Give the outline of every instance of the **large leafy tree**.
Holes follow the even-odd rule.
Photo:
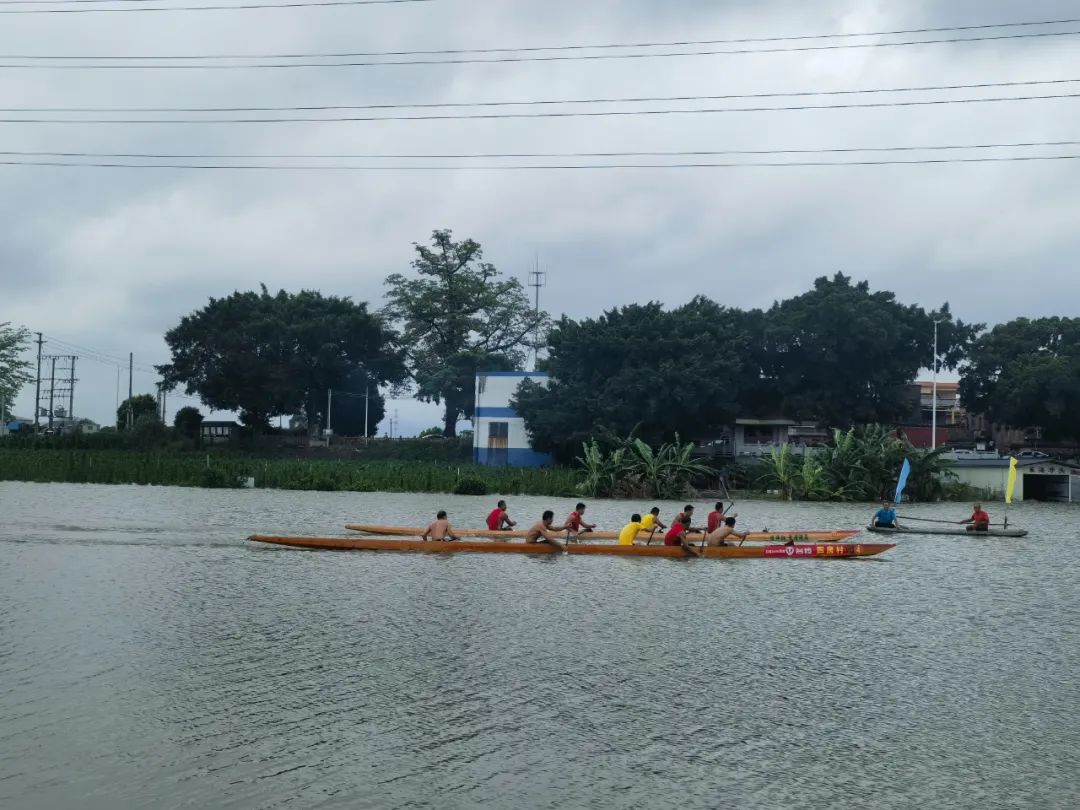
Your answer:
[[[293,295],[283,290],[271,296],[264,285],[260,292],[238,292],[221,299],[211,299],[207,306],[186,317],[164,337],[172,352],[172,363],[157,367],[169,385],[183,384],[188,394],[196,395],[213,410],[238,410],[244,423],[260,427],[267,425],[271,416],[304,412],[309,424],[319,424],[324,417],[328,390],[339,386],[360,372],[376,386],[402,382],[406,372],[394,334],[381,317],[368,312],[366,304],[307,290]]]
[[[190,439],[197,439],[200,434],[201,425],[204,420],[202,413],[195,406],[184,406],[177,411],[174,418],[174,427],[180,434]]]
[[[151,420],[156,420],[158,413],[158,401],[154,395],[148,393],[134,395],[129,399],[124,400],[117,410],[117,429],[124,430],[128,428],[129,412],[130,412],[132,426]]]
[[[30,344],[30,332],[23,327],[14,327],[8,322],[1,322],[0,327],[0,405],[3,409],[0,413],[0,421],[10,413],[11,405],[22,386],[34,379],[30,373],[31,363],[23,357]]]
[[[334,389],[331,418],[332,429],[336,435],[347,436],[363,436],[365,424],[365,403],[367,408],[367,436],[375,436],[380,422],[384,419],[386,412],[386,400],[376,386],[368,384],[362,369],[348,377],[341,387]],[[369,397],[365,402],[365,393]]]
[[[912,409],[907,387],[920,369],[932,363],[934,320],[939,321],[939,354],[941,368],[956,368],[981,326],[952,319],[947,303],[934,312],[899,303],[891,291],[871,291],[867,282],[852,284],[850,278],[838,273],[831,279],[818,277],[811,291],[773,305],[765,314],[764,339],[758,355],[763,377],[773,386],[773,396],[787,415],[835,426],[876,422],[889,423],[905,417]]]
[[[993,421],[1016,427],[1042,427],[1048,439],[1080,438],[1080,318],[1051,317],[1030,320],[1021,318],[996,326],[976,340],[969,354],[968,363],[961,372],[960,396],[969,411],[986,413]]]
[[[472,417],[475,404],[474,380],[477,370],[511,370],[523,365],[531,337],[546,325],[546,313],[534,311],[519,280],[502,277],[493,265],[482,261],[481,245],[470,239],[455,243],[450,230],[435,230],[430,247],[416,244],[416,257],[411,264],[418,277],[408,278],[401,274],[388,276],[385,313],[403,326],[403,339],[416,389],[415,396],[422,401],[441,403],[444,409],[444,436],[455,436],[457,420]]]
[[[554,453],[560,460],[572,460],[584,441],[594,437],[624,437],[631,433],[651,443],[714,435],[737,414],[741,397],[757,395],[753,355],[761,314],[727,309],[702,296],[669,312],[656,302],[613,309],[598,318],[575,321],[564,317],[554,325],[548,337],[548,356],[540,365],[552,378],[548,386],[526,381],[519,390],[513,406],[524,416],[535,449]]]

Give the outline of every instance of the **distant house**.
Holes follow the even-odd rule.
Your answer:
[[[547,375],[537,372],[478,372],[475,379],[476,406],[473,421],[473,446],[475,463],[491,466],[537,467],[551,465],[552,457],[532,450],[524,421],[511,406],[511,400],[524,380],[529,379],[546,385]]]
[[[763,456],[788,444],[796,453],[804,453],[807,447],[823,446],[828,441],[830,434],[828,430],[814,425],[801,424],[795,420],[782,418],[737,418],[734,426],[732,448],[734,456]]]
[[[1080,466],[1051,458],[1020,458],[1017,465],[1017,480],[1014,492],[1014,501],[1030,500],[1064,502],[1080,501]],[[1009,457],[989,458],[967,458],[960,456],[950,468],[960,482],[983,491],[994,497],[1003,498],[1007,485],[1010,462]]]
[[[202,421],[200,428],[200,437],[203,444],[216,444],[233,442],[237,437],[241,426],[233,421]]]

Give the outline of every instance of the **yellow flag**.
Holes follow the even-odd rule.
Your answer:
[[[1005,499],[1007,504],[1011,504],[1015,487],[1017,475],[1017,459],[1011,456],[1010,461],[1008,479]]]

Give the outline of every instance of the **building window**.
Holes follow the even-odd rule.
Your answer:
[[[490,422],[488,429],[488,463],[495,465],[506,465],[509,459],[508,446],[509,422]]]
[[[775,432],[773,426],[753,425],[744,426],[744,444],[770,444],[774,442]]]

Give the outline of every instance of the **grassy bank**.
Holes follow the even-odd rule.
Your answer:
[[[423,462],[280,459],[220,454],[141,452],[126,450],[102,450],[16,449],[0,448],[0,480],[43,482],[168,485],[202,487],[237,487],[244,479],[253,478],[257,488],[334,491],[452,492],[483,494],[573,496],[579,477],[574,471],[560,468],[545,469],[490,468],[472,465]]]

